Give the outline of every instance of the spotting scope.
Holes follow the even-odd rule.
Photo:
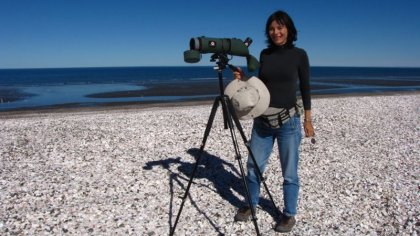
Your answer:
[[[190,41],[190,49],[184,52],[184,61],[188,63],[197,63],[200,61],[202,53],[227,54],[237,56],[241,56],[246,57],[248,71],[252,72],[259,68],[259,63],[257,59],[250,54],[248,48],[252,42],[252,39],[246,37],[245,41],[235,38],[210,38],[202,36],[203,37],[191,38]]]

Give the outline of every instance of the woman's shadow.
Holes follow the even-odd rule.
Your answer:
[[[200,159],[195,173],[192,180],[204,178],[210,181],[216,192],[224,199],[237,208],[241,207],[246,205],[245,199],[245,189],[241,173],[233,164],[225,161],[219,157],[211,154],[204,150]],[[184,189],[186,189],[185,182],[190,180],[194,167],[195,163],[186,162],[181,160],[181,156],[174,158],[169,158],[165,160],[147,162],[143,169],[150,170],[155,166],[160,166],[170,171],[170,179],[169,183],[171,191],[170,211],[169,222],[170,226],[172,225],[173,207],[173,197],[174,199],[173,185],[175,180]],[[270,200],[260,197],[260,207],[276,218],[277,214]],[[189,195],[189,198],[193,206],[206,217],[216,230],[218,230],[218,228],[211,219],[207,216],[205,211],[200,210],[196,202]],[[196,159],[197,161],[199,152],[199,148],[192,148],[186,151]],[[178,174],[171,170],[171,165],[177,165]],[[208,188],[214,191],[212,187],[203,184],[199,186]],[[237,195],[241,195],[243,200],[239,199]],[[239,193],[235,195],[234,192]]]

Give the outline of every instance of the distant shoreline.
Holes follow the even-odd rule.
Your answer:
[[[169,105],[212,100],[220,93],[219,83],[216,71],[208,66],[193,66],[157,67],[83,68],[20,70],[0,70],[0,113],[26,110],[30,112],[42,110],[63,109],[82,109],[129,106],[156,106],[160,104]],[[409,69],[405,68],[337,67],[311,67],[311,92],[314,97],[323,96],[350,96],[386,94],[396,94],[416,91],[420,91],[420,68]],[[223,76],[223,82],[226,86],[232,79],[232,73],[228,70]],[[251,77],[252,73],[247,74]]]
[[[212,98],[200,99],[192,101],[182,100],[184,101],[159,101],[137,102],[113,102],[100,104],[93,106],[82,106],[79,104],[67,104],[44,107],[28,108],[23,108],[12,110],[0,111],[0,119],[34,115],[34,116],[46,113],[61,113],[84,112],[98,112],[115,110],[116,111],[122,110],[143,109],[163,109],[167,107],[186,107],[204,105],[209,105],[209,110],[215,99],[219,95],[217,95]],[[420,91],[399,91],[397,92],[388,92],[366,93],[336,94],[332,94],[312,95],[312,99],[323,98],[348,97],[359,97],[390,96],[394,96],[416,94],[420,94]]]

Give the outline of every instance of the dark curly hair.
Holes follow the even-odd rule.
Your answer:
[[[297,39],[297,31],[294,24],[292,19],[291,18],[286,12],[279,10],[270,15],[266,23],[265,34],[267,39],[266,41],[267,43],[269,48],[275,47],[276,46],[272,40],[271,40],[269,32],[269,28],[272,22],[275,21],[281,25],[285,25],[288,30],[288,36],[287,41],[285,46],[288,47],[294,47],[294,43]]]

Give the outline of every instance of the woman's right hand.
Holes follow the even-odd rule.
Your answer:
[[[233,77],[234,79],[241,80],[244,76],[244,74],[241,68],[240,67],[236,67],[236,70],[233,71]]]

